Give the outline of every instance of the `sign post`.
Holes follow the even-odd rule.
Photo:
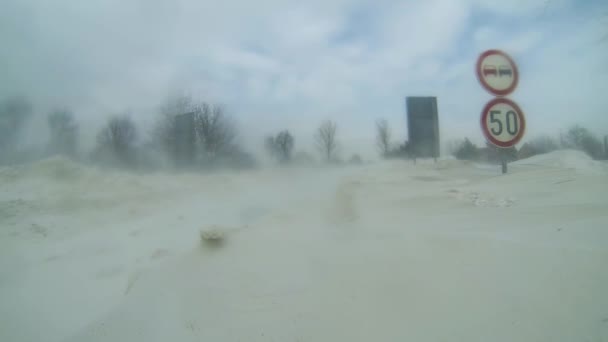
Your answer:
[[[512,93],[517,87],[519,80],[519,71],[513,59],[501,50],[489,50],[482,53],[479,57],[476,64],[476,75],[483,88],[496,97],[487,103],[482,111],[480,123],[482,131],[487,141],[501,149],[511,148],[520,141],[524,134],[526,125],[524,113],[516,103],[503,97]],[[501,153],[502,174],[507,173],[507,161],[503,153]]]

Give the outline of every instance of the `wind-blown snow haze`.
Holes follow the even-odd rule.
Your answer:
[[[608,6],[604,1],[546,0],[309,1],[87,0],[3,0],[0,5],[0,330],[0,342],[178,341],[385,342],[404,341],[608,341],[608,63]],[[519,72],[518,87],[499,102],[477,81],[476,60],[488,49],[499,49],[486,76],[514,80],[513,60]],[[509,81],[500,82],[503,91],[509,91]],[[427,106],[432,112],[412,113]]]

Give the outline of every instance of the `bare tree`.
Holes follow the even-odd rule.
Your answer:
[[[559,146],[557,140],[549,136],[540,136],[528,142],[530,153],[534,155],[548,153],[559,149]],[[522,148],[523,150],[523,145]]]
[[[315,136],[315,140],[318,148],[327,162],[332,160],[337,149],[336,134],[336,125],[333,121],[327,120],[320,125]]]
[[[281,161],[286,162],[291,160],[292,153],[295,143],[293,136],[291,135],[289,131],[286,130],[281,132],[276,136],[275,140],[280,156]]]
[[[285,163],[290,161],[292,156],[292,152],[294,147],[294,138],[288,130],[285,130],[278,133],[276,137],[270,136],[266,138],[265,143],[267,149],[271,156],[277,159],[280,163]]]
[[[124,164],[131,164],[134,160],[133,150],[136,137],[136,127],[131,118],[125,115],[124,115],[111,118],[105,127],[103,127],[98,136],[98,147],[97,152],[102,153],[102,157],[108,157]]]
[[[219,157],[223,154],[229,154],[233,149],[233,145],[237,135],[236,129],[233,123],[224,113],[223,109],[218,106],[212,106],[204,102],[195,108],[195,129],[206,158],[214,158]]]
[[[474,160],[478,159],[480,152],[478,147],[474,144],[466,137],[464,140],[457,143],[452,147],[453,149],[452,153],[454,157],[460,160]]]
[[[77,154],[78,132],[78,126],[75,121],[73,113],[66,109],[60,109],[50,113],[47,119],[50,132],[49,152],[52,153],[62,154],[73,158]]]
[[[565,139],[565,143],[566,147],[571,148],[577,149],[581,150],[585,152],[590,156],[595,159],[601,159],[603,156],[603,148],[601,140],[586,128],[577,125],[570,128],[567,133]]]
[[[376,139],[377,147],[383,157],[385,157],[390,153],[391,143],[391,133],[389,128],[388,123],[385,119],[381,119],[376,122],[377,134]]]

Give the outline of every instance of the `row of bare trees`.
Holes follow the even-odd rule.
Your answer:
[[[47,117],[49,140],[44,151],[40,151],[36,156],[53,155],[62,155],[72,158],[86,159],[110,165],[132,167],[157,163],[179,166],[205,166],[223,164],[253,165],[253,158],[242,150],[238,143],[238,132],[235,124],[220,106],[201,101],[195,101],[189,96],[177,96],[169,99],[160,106],[158,116],[150,131],[142,132],[129,113],[114,115],[101,127],[96,136],[96,143],[91,154],[81,154],[79,141],[80,129],[75,116],[67,107],[52,111]],[[24,153],[13,153],[27,121],[32,113],[32,106],[24,98],[14,98],[0,103],[0,162],[19,162],[13,157]],[[321,123],[314,135],[314,142],[324,161],[331,162],[338,160],[337,126],[335,122],[328,120]],[[265,146],[269,154],[280,163],[289,163],[294,157],[295,138],[287,129],[265,138]],[[295,156],[300,161],[311,160],[311,156],[301,152]]]
[[[20,146],[28,120],[32,117],[33,113],[31,104],[24,97],[13,97],[6,100],[0,103],[0,164],[26,161],[30,158],[42,155],[57,154],[64,154],[72,157],[77,155],[79,128],[75,121],[73,114],[68,109],[60,109],[53,111],[48,115],[47,120],[50,136],[44,151],[33,152]]]
[[[174,161],[177,149],[185,146],[192,151],[191,159],[186,163],[190,166],[217,166],[221,165],[243,167],[253,165],[253,158],[242,150],[237,143],[237,133],[236,125],[225,113],[222,107],[204,102],[195,102],[189,97],[184,96],[172,98],[161,105],[159,118],[150,132],[141,132],[129,113],[110,117],[97,134],[96,144],[91,154],[87,156],[79,151],[79,127],[73,114],[69,109],[65,108],[52,111],[47,117],[49,140],[44,149],[38,148],[35,153],[26,153],[20,141],[23,137],[27,121],[32,115],[32,107],[25,98],[13,98],[0,102],[0,164],[28,161],[50,155],[60,155],[120,166],[134,167],[143,164],[149,165],[155,163],[150,156],[165,156],[159,159]],[[179,125],[179,118],[189,116],[193,122]]]
[[[324,161],[329,162],[334,162],[338,161],[337,153],[339,149],[339,145],[337,139],[337,127],[336,123],[330,120],[325,120],[317,129],[314,136],[314,142]],[[381,155],[387,158],[408,157],[408,146],[407,142],[394,146],[391,140],[391,132],[387,120],[378,120],[376,123],[377,136],[376,137],[376,145]],[[294,146],[294,139],[289,131],[285,130],[280,132],[275,136],[268,136],[265,140],[265,147],[271,156],[281,163],[289,162],[292,157],[292,153]],[[354,155],[348,160],[352,163],[359,163],[362,161],[360,155]]]
[[[225,113],[222,107],[204,102],[197,102],[188,97],[180,97],[170,100],[162,106],[160,116],[155,124],[152,134],[152,144],[158,148],[171,158],[178,158],[183,157],[177,151],[184,148],[189,151],[191,162],[195,164],[206,163],[207,165],[217,163],[221,160],[232,158],[242,157],[244,153],[236,143],[238,132],[235,124]]]
[[[325,120],[318,128],[315,133],[314,138],[315,145],[325,162],[333,162],[337,161],[338,142],[337,141],[337,127],[336,123],[330,120]],[[292,134],[288,130],[284,130],[274,135],[267,136],[264,141],[265,148],[271,157],[281,164],[289,163],[292,159],[295,140]],[[300,159],[310,159],[308,156]]]
[[[124,166],[133,166],[136,162],[136,151],[135,144],[137,136],[137,130],[134,121],[127,115],[120,115],[110,118],[108,122],[99,132],[97,138],[97,146],[94,152],[94,158],[106,162],[111,162],[112,164]]]
[[[376,121],[376,147],[379,153],[382,158],[412,158],[413,156],[410,150],[410,146],[407,140],[399,144],[394,144],[392,140],[392,133],[389,126],[388,121],[384,119],[380,119]]]
[[[265,140],[265,147],[269,154],[280,163],[289,163],[292,159],[292,154],[295,143],[294,138],[288,130],[280,131],[276,136],[268,136]]]
[[[546,153],[559,149],[564,148],[581,150],[594,159],[608,159],[608,137],[604,138],[604,143],[589,130],[579,125],[574,125],[564,135],[560,135],[559,140],[548,136],[544,136],[538,137],[529,141],[522,146],[519,151],[514,148],[506,149],[497,149],[492,145],[487,143],[485,147],[478,147],[467,138],[454,142],[448,147],[449,153],[462,160],[473,160],[500,161],[502,157],[511,160],[529,157],[534,155]],[[391,140],[391,133],[390,128],[386,120],[381,119],[376,122],[376,146],[381,156],[385,158],[402,157],[410,157],[408,142],[394,147]]]
[[[603,144],[601,140],[590,131],[582,126],[576,125],[568,129],[565,134],[561,134],[559,139],[548,136],[541,136],[530,140],[522,145],[518,150],[514,148],[504,149],[498,149],[489,143],[484,147],[478,147],[467,138],[453,143],[449,147],[449,153],[462,160],[474,160],[499,161],[501,157],[509,160],[524,159],[535,155],[548,153],[560,149],[576,149],[584,152],[594,159],[608,159],[607,143]]]
[[[160,107],[159,115],[151,131],[142,133],[129,115],[125,114],[111,117],[97,134],[97,144],[91,156],[92,160],[127,166],[155,163],[148,158],[152,151],[174,165],[185,166],[213,166],[222,165],[243,167],[254,164],[253,158],[238,145],[238,131],[235,124],[220,106],[201,101],[194,101],[190,96],[173,97]],[[504,151],[511,158],[523,158],[537,154],[545,153],[561,148],[572,148],[584,151],[595,159],[603,159],[607,157],[604,144],[586,128],[575,125],[557,139],[546,136],[531,140],[518,150]],[[32,115],[32,106],[23,98],[12,98],[0,103],[0,163],[22,161],[24,153],[17,148],[19,137],[23,135],[25,124]],[[79,127],[74,115],[68,108],[52,111],[47,117],[49,132],[49,141],[41,155],[62,154],[74,158],[82,155],[79,150]],[[321,123],[314,135],[314,142],[323,159],[327,162],[338,161],[337,124],[328,120]],[[389,158],[409,158],[409,143],[393,144],[391,131],[387,120],[377,120],[376,125],[376,146],[382,157]],[[265,138],[264,144],[270,156],[280,163],[288,163],[294,159],[295,138],[287,129]],[[449,152],[461,159],[493,158],[492,146],[478,148],[468,138],[452,145]],[[301,159],[311,159],[306,154],[295,155]]]
[[[253,165],[253,157],[243,151],[237,143],[238,132],[235,124],[225,113],[222,107],[204,102],[196,102],[188,97],[180,97],[169,101],[163,105],[160,115],[148,137],[146,145],[169,161],[175,167],[217,167],[221,166],[236,167],[247,167]],[[133,120],[129,116],[123,115],[112,118],[99,133],[97,150],[107,159],[125,165],[137,161],[133,154],[136,149],[135,140],[137,134]]]

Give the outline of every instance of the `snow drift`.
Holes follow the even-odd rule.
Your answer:
[[[608,165],[604,162],[594,160],[585,153],[577,150],[559,150],[544,154],[538,155],[525,159],[517,161],[511,164],[518,166],[531,166],[543,168],[571,169],[583,174],[594,174],[598,175],[605,174],[608,170]]]

